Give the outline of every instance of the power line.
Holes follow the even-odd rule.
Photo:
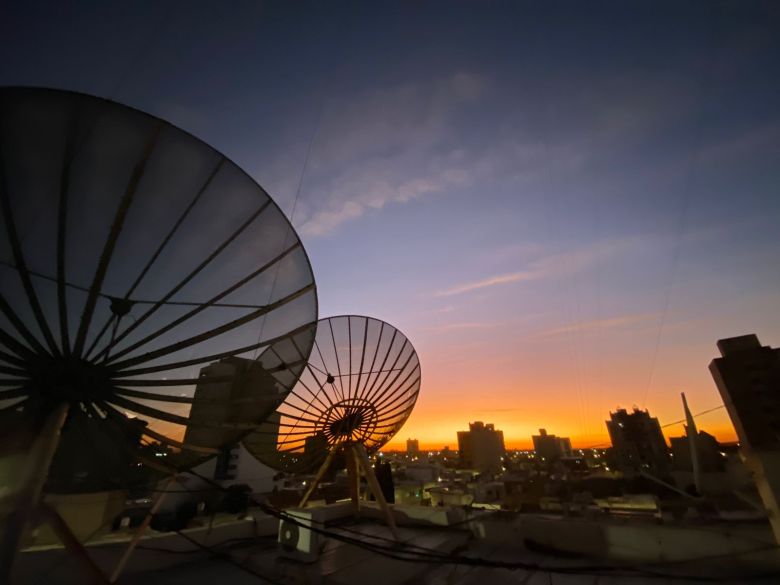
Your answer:
[[[702,411],[691,416],[695,418],[701,415],[707,414],[720,409],[725,408],[725,405],[721,405]],[[665,428],[686,422],[686,419],[682,419],[677,421],[661,425],[661,428]]]
[[[640,576],[661,579],[676,579],[694,581],[713,582],[734,581],[731,577],[666,573],[651,568],[655,566],[661,567],[675,563],[663,562],[647,567],[604,564],[565,566],[553,567],[519,561],[500,561],[442,553],[433,549],[427,549],[415,545],[418,551],[402,549],[407,543],[396,543],[393,548],[376,545],[342,535],[330,530],[315,527],[268,505],[260,505],[261,509],[282,520],[323,535],[370,551],[385,557],[408,562],[423,563],[439,562],[462,565],[513,570],[520,569],[530,571],[539,571],[548,573],[569,574],[611,575]],[[729,558],[777,548],[775,544],[723,556]],[[780,576],[777,571],[761,575],[740,578],[744,581]],[[693,562],[698,559],[692,559],[685,562]]]
[[[647,566],[624,566],[609,564],[578,565],[553,567],[535,563],[500,561],[449,554],[404,542],[393,542],[391,546],[383,546],[365,541],[366,535],[361,533],[361,538],[354,538],[332,530],[315,526],[319,522],[306,523],[266,503],[262,503],[250,498],[250,502],[272,516],[284,521],[327,537],[391,559],[408,562],[429,564],[434,562],[490,568],[533,571],[562,574],[616,575],[642,577],[658,579],[676,579],[689,581],[710,582],[734,581],[732,577],[665,573],[655,568],[681,563],[665,561]],[[743,582],[780,576],[777,571],[765,574],[739,577]],[[753,550],[727,554],[722,556],[729,558],[776,548],[775,544]],[[228,489],[191,470],[185,471],[196,476],[224,491]],[[694,562],[699,559],[692,559],[686,562]],[[463,522],[472,522],[473,518]]]
[[[240,570],[249,574],[264,582],[274,585],[284,585],[279,581],[274,580],[262,574],[248,566],[248,564],[237,561],[228,553],[220,551],[214,548],[201,543],[187,535],[180,530],[174,531],[181,537],[200,549],[211,553],[216,558],[232,565]]]
[[[695,418],[705,414],[707,414],[726,407],[722,404],[705,410],[692,415],[694,419]],[[594,445],[586,447],[580,448],[577,450],[589,450],[611,445],[611,442],[605,442]],[[660,426],[661,429],[665,428],[686,422],[686,419],[682,419],[677,421],[671,422]]]
[[[650,370],[642,404],[643,408],[646,404],[653,380],[660,350],[661,343],[670,305],[671,297],[679,267],[684,234],[688,224],[688,219],[692,196],[691,191],[696,171],[699,164],[705,124],[704,105],[705,98],[710,101],[712,95],[706,90],[710,79],[708,73],[712,69],[711,65],[715,60],[713,55],[715,47],[716,39],[712,37],[709,47],[708,63],[701,68],[702,75],[699,81],[699,99],[700,103],[692,145],[694,150],[689,157],[687,170],[683,184],[683,190],[675,244],[670,268],[669,283],[665,293],[658,329],[651,360]]]

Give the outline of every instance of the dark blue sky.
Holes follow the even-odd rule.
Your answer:
[[[476,416],[496,421],[510,438],[523,438],[538,424],[594,442],[604,434],[603,417],[615,405],[645,404],[664,419],[679,419],[678,391],[688,390],[695,410],[719,403],[706,367],[718,338],[755,331],[766,344],[780,345],[780,11],[777,2],[564,2],[222,3],[181,1],[127,3],[5,3],[0,10],[0,83],[62,87],[105,96],[163,117],[214,145],[248,171],[289,213],[310,254],[319,285],[322,315],[356,311],[385,319],[402,328],[420,350],[424,375],[420,403],[407,431],[437,443]],[[723,415],[713,415],[715,431],[727,427]]]

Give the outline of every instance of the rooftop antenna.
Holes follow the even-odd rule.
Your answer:
[[[269,195],[239,167],[204,142],[158,118],[105,99],[56,89],[0,87],[0,463],[8,472],[1,476],[0,582],[9,582],[16,551],[25,543],[35,518],[45,512],[55,530],[96,575],[95,567],[61,518],[43,502],[44,495],[147,489],[211,456],[252,430],[282,402],[301,374],[313,344],[317,317],[316,289],[309,260],[292,226]]]
[[[370,489],[386,516],[388,524],[395,535],[394,520],[369,461],[369,456],[375,453],[399,431],[412,411],[418,395],[421,381],[421,372],[419,359],[410,341],[396,328],[378,319],[362,316],[346,315],[323,319],[318,323],[315,344],[306,367],[296,385],[276,412],[261,427],[244,438],[243,444],[259,460],[277,470],[299,474],[316,472],[299,505],[304,507],[328,472],[342,456],[346,461],[351,496],[356,513],[360,508],[359,487],[361,468]]]

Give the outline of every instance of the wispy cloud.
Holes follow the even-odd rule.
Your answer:
[[[575,332],[584,332],[599,329],[612,329],[625,327],[639,323],[645,322],[659,317],[659,313],[644,313],[640,314],[629,314],[580,322],[554,328],[543,332],[540,336],[548,337]]]
[[[489,329],[501,325],[500,323],[490,322],[458,322],[454,323],[450,323],[438,326],[434,328],[437,331],[471,330]]]
[[[333,231],[344,222],[357,218],[372,210],[380,210],[390,204],[405,203],[428,194],[440,192],[465,182],[466,176],[462,171],[453,168],[429,169],[426,176],[399,182],[392,172],[378,168],[372,173],[370,164],[367,167],[338,179],[338,188],[334,188],[326,198],[330,201],[326,208],[309,215],[300,228],[301,234],[311,237],[323,236]]]
[[[324,109],[322,128],[318,133],[297,211],[296,226],[302,235],[314,238],[332,233],[342,224],[393,205],[405,204],[419,198],[467,187],[497,177],[526,184],[547,180],[550,174],[580,170],[591,152],[620,147],[627,141],[638,141],[670,115],[683,116],[689,101],[688,87],[669,92],[666,78],[646,80],[601,80],[613,89],[606,103],[601,95],[585,95],[575,101],[560,130],[550,137],[547,129],[519,114],[495,128],[489,144],[463,139],[469,128],[469,108],[477,104],[488,108],[497,92],[497,82],[462,70],[439,78],[417,80],[334,97]]]
[[[525,270],[508,273],[500,274],[477,281],[458,284],[434,293],[435,297],[447,297],[496,286],[518,282],[525,282],[572,274],[593,266],[597,262],[603,260],[620,251],[626,251],[634,243],[634,239],[627,238],[619,241],[610,241],[598,242],[590,246],[580,248],[564,253],[559,253],[547,255],[530,262]]]
[[[430,194],[441,192],[469,183],[475,161],[461,150],[453,147],[453,121],[462,108],[480,98],[486,90],[486,81],[477,76],[462,71],[449,76],[376,89],[353,96],[344,96],[325,109],[322,129],[315,142],[305,196],[301,200],[299,230],[304,236],[315,237],[328,234],[345,222],[393,204],[402,204]]]
[[[443,290],[436,292],[434,296],[443,297],[450,296],[499,285],[522,281],[531,280],[537,276],[532,272],[514,272],[516,273],[503,274],[484,279],[479,281],[462,284]]]

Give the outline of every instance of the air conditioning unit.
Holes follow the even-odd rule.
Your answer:
[[[319,533],[308,529],[307,527],[323,528],[325,522],[345,517],[352,513],[351,503],[347,502],[307,508],[293,508],[284,510],[284,514],[293,518],[296,522],[284,519],[280,520],[279,526],[278,541],[280,545],[280,556],[306,563],[316,562],[325,544],[325,538]]]
[[[278,538],[281,550],[281,556],[302,562],[309,563],[316,561],[319,556],[321,547],[324,543],[321,535],[287,519],[280,519]],[[316,509],[289,509],[284,512],[305,526],[312,526],[313,522],[318,522]]]

